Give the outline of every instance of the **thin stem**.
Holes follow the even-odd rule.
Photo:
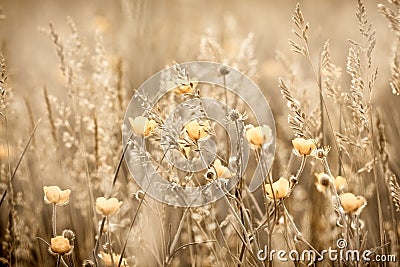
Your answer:
[[[96,267],[98,266],[97,256],[100,243],[100,242],[102,235],[104,227],[106,221],[106,217],[104,216],[102,219],[102,220],[99,232],[98,237],[96,241],[95,247],[93,251],[93,255]],[[122,254],[121,257],[122,259]]]
[[[175,248],[175,247],[177,244],[178,243],[180,234],[183,228],[184,223],[186,219],[187,213],[188,215],[189,208],[186,208],[186,209],[183,215],[182,216],[181,220],[176,233],[174,239],[171,244],[169,251],[170,255],[171,255]]]
[[[52,219],[52,223],[53,237],[56,237],[57,236],[56,225],[56,205],[57,204],[53,203],[52,212],[53,214]]]
[[[338,175],[341,176],[342,174],[342,163],[341,159],[342,155],[342,151],[339,147],[338,154]],[[342,133],[342,127],[343,129],[342,122],[342,104],[340,101],[339,108],[339,133]]]
[[[248,215],[242,199],[235,199],[240,207],[243,216],[246,220],[249,227],[250,232],[253,233],[255,232],[253,228],[251,220]],[[240,252],[240,256],[239,258],[240,262],[242,262],[245,250],[245,245],[243,242],[242,247]],[[258,241],[255,237],[257,236],[255,234],[251,240],[249,236],[250,243],[253,239],[255,242],[256,250],[258,251],[260,250],[259,246]],[[244,235],[246,234],[248,233],[244,233]],[[244,225],[244,222],[243,223]]]
[[[30,136],[24,148],[24,149],[19,158],[16,166],[10,178],[10,183],[11,183],[16,174],[17,171],[27,150],[31,142],[39,124],[41,121],[41,119],[39,119],[36,124],[30,135]],[[8,190],[8,187],[3,193],[0,202],[0,208],[6,195]],[[6,121],[6,130],[8,129],[7,126],[7,118]],[[9,165],[9,172],[10,170],[10,163]],[[7,139],[8,141],[8,138]],[[9,152],[8,153],[9,155]]]
[[[228,97],[226,85],[226,74],[224,73],[222,77],[223,77],[224,94],[225,106],[225,111],[227,117],[229,112],[228,107]],[[229,146],[229,138],[226,138],[226,150],[228,150]],[[227,126],[227,125],[228,124],[224,125]],[[227,155],[229,155],[228,153]]]
[[[170,265],[171,261],[172,261],[175,248],[179,240],[180,234],[183,228],[184,223],[186,220],[187,215],[189,210],[187,207],[181,219],[176,233],[172,242],[170,246],[169,253],[169,255],[166,260],[166,264],[169,265]]]
[[[237,185],[236,186],[235,194],[235,198],[239,200],[239,202],[242,198],[242,193],[243,181],[241,163],[242,165],[242,145],[241,147],[243,132],[243,124],[242,122],[239,126],[238,120],[235,120],[235,127],[237,135],[237,155],[238,155],[236,160],[237,170],[236,168],[238,178],[239,180]],[[236,205],[240,215],[240,217],[239,222],[240,220],[242,227],[243,225],[243,236],[242,240],[246,240],[246,230],[244,226],[244,218],[243,211],[237,201]],[[243,241],[242,244],[241,248],[238,248],[238,253],[239,253],[238,257],[239,261],[238,263],[238,267],[240,266],[244,255],[245,245]]]
[[[252,193],[250,191],[247,185],[245,185],[246,194],[248,195],[252,202],[254,206],[255,207],[257,212],[260,217],[261,220],[264,217],[263,214],[263,213],[256,199]]]
[[[195,242],[194,241],[195,237],[194,236],[192,226],[191,216],[187,216],[187,224],[188,230],[187,228],[188,234],[189,243]],[[197,255],[197,250],[196,252],[194,251],[192,246],[189,246],[189,250],[190,258],[191,265],[195,267],[196,265],[196,260],[194,256],[195,255]]]
[[[57,260],[56,267],[59,267],[61,263],[61,256],[60,253],[57,257]]]
[[[309,63],[312,72],[317,83],[320,95],[320,99],[321,119],[321,131],[323,132],[324,123],[323,116],[323,112],[325,109],[328,124],[333,135],[334,135],[334,132],[332,122],[323,96],[323,92],[320,72],[318,76],[315,70],[314,65],[312,62],[312,60],[309,49],[308,41],[304,39],[305,46],[306,50],[306,57]],[[340,152],[340,148],[336,139],[337,138],[333,138],[335,144],[335,148]],[[342,154],[338,152],[339,160],[339,165],[343,166],[342,165],[342,157],[341,159]],[[324,139],[323,133],[322,136],[321,143],[323,143]],[[343,172],[344,174],[344,170],[343,168]]]
[[[313,250],[318,256],[322,258],[321,254],[307,241],[303,238],[303,236],[299,230],[298,229],[290,215],[287,210],[287,209],[283,202],[282,205],[285,213],[285,215],[292,227],[296,234],[296,237],[303,242]]]
[[[376,158],[375,152],[374,133],[374,129],[371,109],[372,105],[371,101],[371,97],[370,95],[369,107],[370,105],[369,113],[369,117],[370,121],[371,129],[369,132],[369,138],[371,143],[373,160],[374,164],[373,168],[373,172],[377,202],[378,216],[379,226],[380,242],[380,246],[383,247],[384,245],[384,239],[383,218],[383,214],[382,209],[380,192],[379,187],[377,169],[377,165],[375,160]]]
[[[324,156],[322,160],[326,173],[330,176],[330,187],[334,197],[335,201],[336,202],[334,206],[336,211],[337,210],[339,214],[339,218],[343,226],[341,226],[342,230],[343,237],[347,237],[347,223],[345,215],[343,210],[341,207],[341,202],[335,186],[334,183],[334,178],[331,172],[328,161],[326,156]]]
[[[321,64],[321,58],[319,61],[318,76],[317,83],[318,81],[319,93],[320,110],[321,114],[320,116],[321,124],[321,145],[324,146],[324,106],[323,95],[322,84],[321,69],[322,71]],[[318,54],[321,55],[321,54],[322,53]]]
[[[131,145],[131,141],[130,141],[133,135],[133,133],[132,132],[129,138],[128,137],[128,141],[125,145],[119,160],[116,171],[115,172],[112,184],[112,187],[111,194],[114,189],[115,185],[118,175],[119,172],[122,165],[123,160],[125,156],[125,153],[129,145],[130,143]]]
[[[148,190],[155,176],[153,174],[152,177],[146,189],[142,197],[139,202],[138,206],[132,218],[132,220],[129,227],[124,244],[122,248],[122,249],[119,262],[118,263],[118,267],[120,267],[122,263],[123,257],[128,243],[129,237],[137,217],[139,213],[139,211],[144,202],[144,200],[147,195]],[[168,148],[163,155],[163,156],[160,161],[160,164],[161,164],[166,155],[166,154],[169,150],[169,148]],[[159,165],[156,169],[156,172],[159,169],[160,165]],[[146,177],[147,179],[147,172],[145,172]]]
[[[210,240],[206,241],[203,241],[193,242],[183,245],[179,247],[175,250],[172,253],[170,257],[171,257],[171,260],[175,255],[175,254],[181,250],[186,248],[187,247],[195,245],[200,244],[210,243],[217,242],[217,240]]]
[[[290,190],[287,197],[289,196],[298,182],[301,175],[303,173],[306,162],[307,155],[303,155],[300,166],[295,176],[294,177],[294,183],[290,185]]]
[[[360,248],[360,235],[359,231],[360,227],[359,215],[356,214],[354,217],[355,227],[355,233],[356,239],[355,237],[357,244],[356,242],[356,247],[355,247],[358,251]]]
[[[111,227],[110,222],[110,218],[111,217],[107,216],[107,238],[109,246],[109,254],[110,252],[112,266],[115,266],[114,263],[113,251],[112,246],[111,233],[110,229],[111,231],[110,225]]]
[[[291,215],[288,214],[288,212],[283,212],[284,224],[285,227],[284,228],[283,235],[286,242],[286,244],[289,250],[293,250],[296,248],[295,244],[295,238],[296,240],[298,235],[297,232],[294,239],[290,238],[289,239],[289,234],[290,226],[291,226],[288,222],[289,219],[287,218]],[[295,229],[297,229],[296,227]]]

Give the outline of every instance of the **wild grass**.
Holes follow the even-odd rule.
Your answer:
[[[134,42],[136,50],[154,45],[147,37],[165,24],[181,27],[174,15],[164,22],[158,16],[160,12],[147,6],[169,8],[165,3],[121,1],[123,22],[108,21],[105,16],[96,17],[94,34],[86,31],[80,17],[67,16],[65,21],[40,26],[41,37],[54,47],[46,49],[47,57],[56,57],[59,63],[45,59],[47,72],[55,77],[37,82],[39,88],[32,93],[20,76],[15,54],[3,46],[0,62],[0,238],[1,242],[0,266],[397,266],[397,262],[371,262],[342,259],[333,261],[326,257],[319,262],[325,248],[340,249],[337,240],[344,239],[347,245],[343,250],[371,251],[372,255],[394,255],[400,261],[399,224],[400,196],[398,139],[400,134],[399,89],[400,85],[399,40],[400,33],[399,2],[392,0],[367,10],[363,0],[351,1],[353,20],[342,30],[351,33],[351,39],[343,41],[344,36],[336,35],[326,40],[309,9],[302,10],[303,4],[278,6],[293,31],[276,30],[289,41],[287,48],[276,52],[276,57],[260,62],[266,52],[259,45],[263,33],[239,34],[236,19],[227,15],[223,26],[215,25],[199,34],[195,16],[184,26],[196,32],[188,37],[180,36],[179,43],[194,44],[190,38],[196,38],[196,49],[187,45],[175,49],[165,45],[150,56],[147,50],[142,53],[119,47],[114,41]],[[269,153],[272,125],[257,125],[256,116],[241,98],[221,87],[197,83],[195,74],[189,73],[178,63],[195,59],[219,62],[236,68],[257,82],[270,101],[276,124],[276,150],[273,162]],[[130,173],[126,161],[135,155],[142,165],[153,163],[156,171],[175,188],[205,185],[215,181],[223,184],[234,178],[239,182],[219,200],[199,207],[172,207],[149,197],[146,188],[140,188],[132,177],[141,173]],[[132,118],[132,127],[122,127],[125,110],[137,87],[156,70],[157,57],[163,65],[174,66],[175,74],[165,78],[165,87],[171,81],[176,87],[154,106],[150,105],[150,95],[136,95],[145,111],[144,118]],[[202,172],[179,170],[167,162],[167,153],[171,153],[176,161],[193,160],[206,161],[199,152],[204,151],[203,139],[213,140],[217,144],[213,159]],[[223,126],[209,119],[201,97],[217,99],[228,106]],[[168,119],[168,113],[186,100],[193,101],[187,107],[191,114],[201,114],[203,119],[195,124],[185,124],[184,118]],[[266,256],[279,250],[311,251],[308,258],[283,262],[275,255],[273,260],[259,258],[261,249]],[[13,14],[7,13],[14,5],[8,2],[0,11],[0,24],[13,20]],[[392,36],[392,51],[377,49],[382,35]],[[264,179],[262,186],[252,193],[248,183],[255,173]],[[177,15],[190,4],[171,2]],[[227,85],[228,69],[221,69],[216,75]],[[229,140],[224,127],[232,125],[236,138]],[[243,167],[246,146],[251,146],[248,167]],[[382,21],[371,21],[369,13],[381,12]],[[125,132],[129,133],[128,143],[120,143]],[[230,155],[231,140],[237,154]],[[153,25],[145,23],[152,14]],[[127,36],[112,35],[118,30]],[[134,126],[145,118],[146,124]]]

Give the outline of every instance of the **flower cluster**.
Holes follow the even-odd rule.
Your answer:
[[[53,204],[53,237],[51,238],[48,250],[51,254],[59,256],[68,255],[72,253],[74,247],[73,243],[75,238],[75,233],[70,230],[64,230],[62,235],[56,235],[56,206],[61,206],[65,205],[69,203],[71,191],[70,189],[62,190],[57,186],[43,186],[44,195],[44,199],[45,203],[49,204]]]

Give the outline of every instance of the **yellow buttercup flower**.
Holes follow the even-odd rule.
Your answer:
[[[195,92],[195,90],[198,84],[198,81],[191,81],[191,82],[179,85],[173,90],[174,93],[179,95],[186,94],[194,94]]]
[[[328,174],[321,172],[323,173],[315,173],[316,179],[317,177],[317,181],[316,185],[318,190],[322,192],[329,186],[331,179],[331,178]],[[338,177],[334,178],[334,184],[337,191],[341,191],[347,186],[347,182],[346,179],[341,176],[336,176]]]
[[[340,176],[337,176],[334,181],[335,186],[336,190],[341,191],[347,186],[347,181],[344,177]]]
[[[119,201],[115,198],[111,198],[107,199],[103,197],[100,197],[96,199],[96,211],[104,216],[107,216],[116,213],[120,208],[123,202]]]
[[[221,161],[218,159],[216,159],[213,164],[214,168],[215,168],[216,172],[218,178],[231,178],[233,175],[227,167],[222,165]]]
[[[211,127],[208,121],[203,122],[203,121],[192,120],[184,126],[184,128],[189,138],[195,141],[196,141],[204,139],[208,137],[211,131]]]
[[[66,238],[62,236],[57,236],[53,238],[51,238],[50,247],[51,248],[49,248],[52,253],[59,254],[61,255],[68,254],[72,251],[73,247],[70,244],[69,239]]]
[[[109,267],[113,267],[111,255],[103,252],[101,250],[99,257],[100,255],[100,259],[101,258],[104,265],[105,266]],[[118,266],[121,256],[120,254],[113,253],[113,256],[114,266]],[[128,267],[128,265],[125,258],[124,259],[123,257],[121,266],[126,266]]]
[[[296,138],[292,140],[292,143],[295,150],[296,154],[301,155],[310,155],[312,151],[316,148],[315,140],[313,139]]]
[[[133,131],[136,135],[140,135],[146,137],[152,134],[157,125],[156,121],[147,119],[148,118],[141,116],[139,116],[135,118],[130,118],[128,119],[130,123],[131,127]]]
[[[55,204],[59,206],[65,205],[69,202],[69,198],[71,193],[71,189],[62,190],[57,186],[45,186],[43,187],[44,193],[44,199],[46,203],[50,204]]]
[[[267,194],[268,197],[272,199],[275,197],[276,199],[280,199],[285,198],[288,194],[290,189],[290,185],[288,180],[282,177],[280,179],[272,184],[272,187],[270,184],[266,184],[265,186],[265,190]]]
[[[341,205],[346,213],[351,213],[355,212],[359,213],[365,207],[367,203],[366,199],[362,196],[355,196],[354,194],[350,193],[346,193],[341,195],[340,196]]]
[[[269,143],[272,139],[272,132],[269,126],[263,125],[264,126],[251,127],[246,130],[246,136],[248,141],[251,145],[251,147],[255,149],[260,147],[264,144]]]

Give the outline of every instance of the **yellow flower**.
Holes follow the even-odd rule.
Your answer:
[[[341,195],[340,194],[340,198],[341,204],[343,208],[346,213],[361,212],[361,210],[365,207],[367,203],[366,199],[362,196],[355,196],[354,194],[350,193],[346,193]]]
[[[43,187],[44,193],[44,198],[45,202],[49,204],[51,203],[60,206],[67,204],[69,202],[69,198],[71,193],[71,189],[62,190],[57,186],[45,186]]]
[[[100,258],[101,258],[104,265],[108,267],[113,267],[111,255],[103,252],[101,250],[100,254]],[[114,266],[118,266],[121,256],[122,255],[118,254],[113,253],[113,256]],[[121,266],[126,266],[128,267],[128,265],[125,258],[123,258]]]
[[[66,238],[62,236],[57,236],[53,238],[51,238],[50,247],[50,251],[53,253],[62,255],[67,254],[68,254],[72,251],[73,247],[70,244],[69,240]]]
[[[195,141],[201,140],[206,138],[208,137],[211,130],[211,127],[208,121],[202,122],[204,121],[198,121],[194,120],[187,123],[184,127],[184,128],[189,138]]]
[[[216,159],[213,164],[214,168],[215,168],[216,172],[218,178],[231,178],[233,175],[227,167],[223,166],[220,160],[218,159]]]
[[[292,142],[293,146],[298,155],[310,155],[310,154],[316,147],[315,140],[313,139],[296,138],[292,140]]]
[[[108,215],[116,213],[118,211],[122,204],[122,202],[115,198],[111,198],[107,199],[103,197],[100,197],[96,199],[96,211],[104,216],[108,216]]]
[[[131,127],[133,131],[136,135],[140,135],[146,137],[152,134],[157,125],[156,121],[147,119],[148,118],[141,116],[139,116],[133,119],[131,118],[128,119],[130,123]]]
[[[248,141],[251,145],[251,147],[255,149],[260,147],[264,144],[269,143],[272,139],[272,133],[270,127],[263,125],[264,126],[251,127],[246,130],[246,136]]]
[[[316,182],[317,189],[321,192],[322,192],[329,186],[331,178],[330,177],[328,174],[321,172],[323,173],[315,173],[315,175],[317,179],[317,184]],[[341,191],[346,187],[347,183],[346,179],[341,176],[336,176],[338,177],[334,178],[334,184],[337,191]]]
[[[289,192],[290,187],[289,182],[288,180],[282,177],[280,179],[272,184],[272,186],[269,184],[265,185],[265,190],[267,194],[268,197],[272,199],[274,198],[274,194],[276,199],[281,199],[287,196]]]
[[[341,176],[337,176],[334,181],[334,185],[335,183],[336,190],[340,191],[344,189],[347,185],[347,180],[343,177]]]
[[[173,90],[174,93],[179,95],[186,94],[194,94],[196,88],[198,84],[198,81],[192,81],[189,83],[187,83],[179,85]]]

